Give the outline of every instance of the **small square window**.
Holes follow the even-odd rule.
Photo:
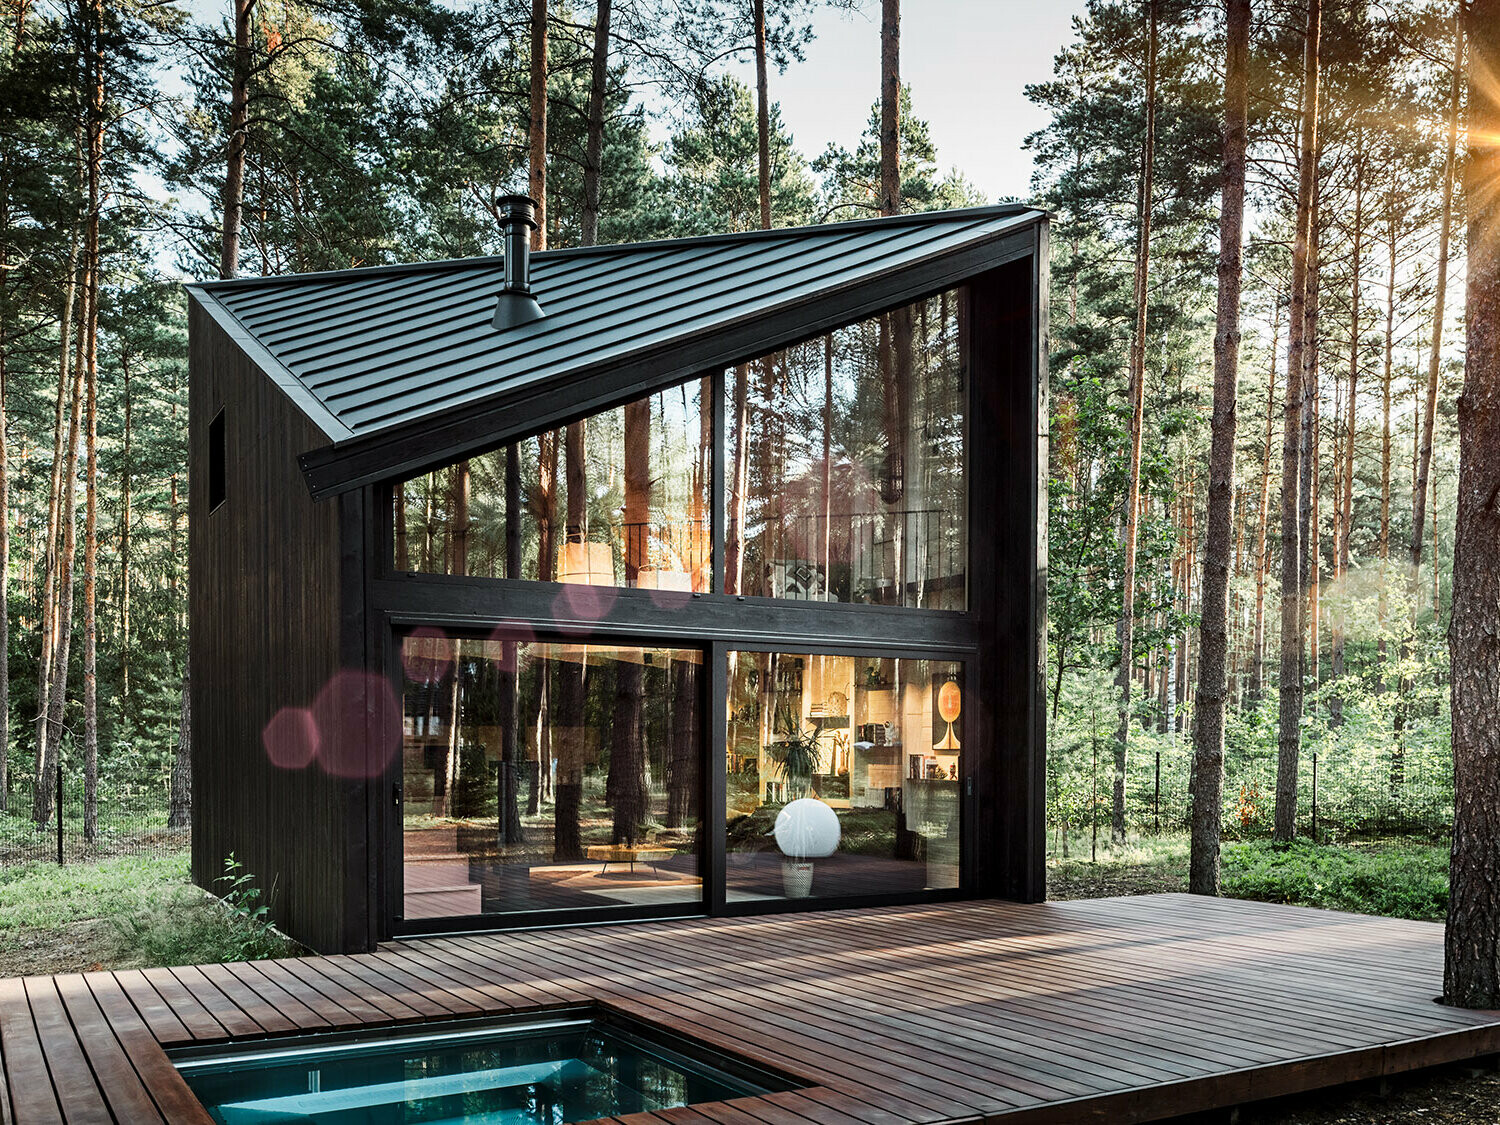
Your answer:
[[[219,413],[210,421],[208,435],[208,504],[210,512],[216,509],[225,502],[227,496],[225,415],[222,408]]]

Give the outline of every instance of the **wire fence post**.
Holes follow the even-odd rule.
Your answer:
[[[1091,811],[1092,827],[1091,850],[1091,862],[1097,862],[1098,822],[1097,782],[1098,756],[1098,741],[1096,737],[1093,741],[1093,763],[1091,789]]]
[[[1318,755],[1315,751],[1312,755],[1312,785],[1311,808],[1311,833],[1313,842],[1316,843],[1318,838]]]
[[[1154,834],[1160,835],[1160,806],[1161,784],[1161,753],[1158,749],[1155,753],[1155,776],[1153,806],[1154,822]]]
[[[55,811],[57,827],[57,861],[60,866],[64,864],[63,793],[63,773],[61,755],[61,749],[59,748],[55,769]]]

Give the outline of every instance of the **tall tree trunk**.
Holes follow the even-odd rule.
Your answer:
[[[1379,585],[1377,597],[1377,667],[1375,691],[1382,694],[1385,686],[1385,668],[1388,652],[1387,633],[1389,579],[1390,513],[1393,437],[1391,421],[1396,285],[1398,257],[1398,217],[1394,179],[1387,195],[1389,219],[1388,261],[1382,375],[1381,500],[1380,507],[1379,558]]]
[[[563,431],[555,430],[538,435],[537,487],[533,502],[537,526],[537,581],[554,582],[557,551],[557,480],[559,451],[563,440]],[[538,661],[537,671],[538,681],[533,744],[529,751],[527,815],[535,817],[539,813],[543,790],[550,787],[553,746],[553,725],[550,719],[553,700],[554,661],[543,658]]]
[[[466,815],[467,811],[458,801],[460,780],[464,777],[464,763],[462,759],[465,713],[462,641],[452,641],[450,651],[454,671],[448,691],[447,736],[443,799],[441,803],[434,799],[434,815],[454,817]],[[466,459],[448,467],[448,519],[444,571],[451,575],[462,576],[468,573],[469,507],[472,479],[469,463]]]
[[[54,436],[46,536],[42,562],[44,567],[39,645],[33,816],[40,819],[43,806],[37,796],[43,788],[52,785],[52,769],[47,756],[50,707],[57,633],[63,626],[57,596],[62,560],[58,542],[65,485],[64,460],[68,433],[65,418],[74,397],[73,374],[70,363],[72,353],[78,264],[80,245],[79,231],[75,231],[71,242],[68,281],[65,291],[59,330],[59,377],[54,420]]]
[[[608,76],[609,30],[611,14],[611,0],[597,0],[588,108],[584,179],[584,201],[581,225],[581,245],[590,246],[597,244],[601,194],[605,99]]]
[[[121,511],[119,533],[120,570],[119,611],[119,627],[121,672],[120,691],[120,715],[122,722],[128,718],[130,706],[131,584],[132,455],[133,409],[129,353],[122,347],[121,365],[123,404],[123,434],[121,460]]]
[[[8,349],[5,287],[8,273],[7,250],[10,230],[8,199],[8,154],[0,154],[0,812],[8,811],[10,778],[8,756],[10,744],[9,659],[9,631],[10,499],[9,445],[7,436],[6,395],[8,376]]]
[[[576,861],[583,857],[580,820],[586,748],[584,731],[586,695],[585,667],[581,656],[576,660],[564,659],[557,662],[555,716],[553,746],[556,763],[556,778],[554,788],[554,860],[558,862]],[[565,542],[585,552],[587,541],[587,503],[588,489],[584,421],[567,425],[565,432],[565,475],[567,516]]]
[[[1452,219],[1458,121],[1460,112],[1464,30],[1463,7],[1461,2],[1454,16],[1453,55],[1438,253],[1436,268],[1433,321],[1424,407],[1421,426],[1421,444],[1413,491],[1414,503],[1410,550],[1409,585],[1414,623],[1420,596],[1420,574],[1426,526],[1426,507],[1441,364],[1441,352]]]
[[[548,0],[532,0],[530,23],[530,63],[528,157],[528,191],[536,205],[536,224],[532,236],[532,250],[545,250],[547,243],[547,173],[546,169],[548,108],[547,100],[548,60]]]
[[[104,69],[101,51],[102,11],[98,0],[88,4],[90,42],[88,60],[90,100],[88,118],[88,222],[86,235],[87,287],[85,332],[86,394],[86,454],[83,636],[84,754],[84,839],[92,842],[97,830],[98,750],[97,645],[98,489],[99,482],[97,401],[98,397],[97,349],[100,260],[99,220],[100,216],[100,180],[103,155],[104,106]]]
[[[696,796],[700,790],[698,740],[698,665],[684,660],[673,660],[670,671],[673,696],[672,708],[671,751],[667,791],[668,801],[666,825],[673,828],[693,827],[699,819]]]
[[[1217,895],[1221,827],[1228,630],[1228,595],[1233,499],[1240,332],[1240,303],[1248,93],[1247,66],[1251,13],[1251,0],[1229,0],[1228,9],[1218,285],[1214,347],[1214,388],[1202,591],[1198,689],[1194,725],[1189,892]]]
[[[908,604],[907,591],[914,578],[920,604],[920,575],[915,574],[909,556],[911,535],[904,512],[918,506],[909,501],[910,486],[917,483],[912,471],[917,463],[908,447],[914,377],[912,317],[910,307],[900,307],[881,320],[880,357],[888,364],[882,383],[883,426],[886,444],[886,469],[881,491],[887,508],[888,534],[893,541],[894,586],[897,604]],[[881,84],[879,150],[880,183],[879,202],[881,216],[899,216],[902,204],[900,176],[900,0],[882,0],[881,33]],[[909,844],[904,822],[898,826],[898,850]]]
[[[1444,996],[1450,1004],[1483,1009],[1500,1008],[1500,882],[1495,877],[1495,856],[1500,853],[1500,696],[1495,689],[1500,680],[1500,555],[1494,548],[1500,537],[1500,194],[1500,91],[1494,79],[1500,72],[1500,0],[1471,0],[1469,9],[1468,154],[1465,181],[1468,216],[1467,338],[1465,384],[1458,403],[1459,466],[1450,617],[1452,747],[1454,755],[1455,811],[1446,938]]]
[[[1296,224],[1292,260],[1282,484],[1281,646],[1279,688],[1278,764],[1275,802],[1274,839],[1288,843],[1294,835],[1300,745],[1304,612],[1300,493],[1302,420],[1305,394],[1303,385],[1306,341],[1309,255],[1317,174],[1317,137],[1321,0],[1309,0],[1304,51],[1303,97]]]
[[[1309,637],[1308,662],[1304,670],[1304,680],[1310,680],[1315,693],[1320,683],[1320,641],[1319,584],[1321,567],[1320,478],[1319,442],[1322,395],[1319,328],[1321,261],[1321,189],[1315,188],[1308,272],[1306,307],[1307,325],[1304,342],[1304,360],[1302,433],[1300,446],[1301,474],[1299,502],[1302,522],[1304,619]]]
[[[754,0],[753,7],[754,31],[754,50],[757,91],[757,143],[759,212],[761,229],[772,229],[769,118],[768,63],[765,0]]]
[[[449,467],[449,509],[450,516],[448,540],[449,556],[447,560],[446,572],[451,575],[464,576],[469,572],[468,562],[471,522],[469,513],[472,488],[472,475],[469,461],[465,460]]]
[[[900,0],[882,0],[881,17],[881,91],[879,137],[880,147],[880,214],[884,216],[899,215],[901,208],[900,157],[900,101],[901,89],[899,63],[900,49]]]
[[[639,658],[624,654],[616,662],[616,696],[612,727],[609,786],[612,797],[612,843],[633,845],[641,836],[649,809],[642,724],[644,704],[644,667]],[[629,402],[624,408],[624,521],[626,532],[624,559],[625,585],[637,586],[640,572],[648,563],[647,541],[650,516],[651,471],[650,466],[651,398]]]
[[[237,276],[241,238],[247,145],[249,86],[253,64],[252,31],[252,14],[257,0],[234,0],[234,23],[235,41],[232,59],[229,129],[223,201],[221,260],[219,277],[227,279]]]
[[[1433,564],[1433,603],[1434,623],[1440,623],[1442,614],[1441,568],[1438,550],[1438,478],[1435,473],[1432,477],[1431,512],[1431,540]]]
[[[169,479],[168,539],[172,561],[168,568],[168,603],[172,608],[168,640],[171,665],[175,671],[179,652],[183,652],[181,682],[180,727],[172,768],[173,808],[169,815],[169,826],[188,827],[191,816],[192,746],[190,661],[184,649],[180,626],[186,623],[186,615],[179,592],[179,575],[181,567],[180,535],[181,511],[177,473],[175,468]],[[178,407],[175,400],[180,388],[175,367],[171,385],[174,396],[170,420],[175,427],[178,423]],[[187,790],[181,801],[177,792],[179,777]],[[179,825],[178,807],[180,803],[182,809]]]
[[[1148,0],[1148,28],[1145,93],[1145,127],[1141,150],[1138,189],[1138,224],[1133,286],[1134,316],[1129,356],[1130,456],[1124,520],[1124,561],[1121,614],[1117,626],[1119,664],[1115,684],[1118,694],[1118,712],[1114,743],[1111,833],[1113,842],[1122,843],[1126,835],[1125,788],[1131,715],[1137,542],[1140,504],[1140,472],[1144,402],[1145,362],[1151,226],[1153,206],[1158,34],[1158,8],[1156,0]]]
[[[725,547],[726,594],[743,594],[743,570],[749,482],[749,364],[739,364],[734,367],[731,408],[733,417],[734,437],[730,468],[731,472],[728,523]]]
[[[67,447],[61,478],[60,525],[62,543],[58,558],[59,574],[55,629],[50,663],[51,671],[44,722],[45,735],[34,802],[34,821],[43,828],[50,818],[55,794],[56,768],[61,750],[71,649],[76,547],[76,489],[79,452],[87,323],[90,315],[87,275],[90,265],[86,259],[82,264],[84,279],[82,309],[75,335]]]
[[[1252,648],[1252,667],[1249,696],[1257,705],[1264,695],[1265,640],[1265,593],[1269,573],[1268,524],[1278,354],[1280,345],[1280,304],[1278,299],[1273,317],[1273,334],[1267,396],[1266,420],[1261,469],[1261,482],[1257,521],[1256,586]]]
[[[1336,498],[1335,580],[1342,602],[1348,599],[1342,587],[1351,565],[1351,549],[1356,439],[1358,418],[1357,397],[1361,342],[1362,257],[1364,226],[1363,198],[1365,166],[1363,128],[1357,128],[1355,138],[1354,183],[1354,216],[1351,235],[1350,341],[1347,396],[1343,444],[1342,499]],[[1345,675],[1344,609],[1336,606],[1332,624],[1331,674],[1336,683]],[[1343,724],[1343,699],[1341,691],[1336,686],[1329,700],[1330,725],[1337,727]]]

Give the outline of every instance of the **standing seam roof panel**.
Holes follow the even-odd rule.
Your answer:
[[[591,347],[571,350],[569,358],[576,361],[587,351],[596,352],[606,345],[622,345],[648,331],[647,323],[682,324],[691,319],[680,313],[701,303],[701,287],[676,274],[662,276],[658,270],[651,282],[643,286],[611,285],[608,299],[588,304],[564,292],[549,301],[550,315],[510,334],[510,349],[495,355],[496,337],[487,320],[493,296],[486,294],[483,317],[471,316],[469,324],[439,352],[426,347],[409,355],[392,355],[386,378],[364,384],[370,388],[422,376],[432,369],[432,358],[447,366],[452,382],[479,368],[510,367],[522,373],[534,369],[526,361],[536,359],[545,365],[552,357],[558,338],[590,341]],[[720,298],[731,298],[736,291],[746,288],[770,269],[779,269],[789,264],[789,256],[760,256],[757,262],[721,263],[735,283],[718,291]],[[842,263],[827,261],[839,248],[813,247],[797,255],[813,259],[803,265],[809,277],[820,277]],[[362,374],[362,353],[340,359],[345,374],[325,376],[318,383],[332,403],[339,395],[332,387],[347,376]],[[581,334],[575,321],[586,314],[588,331]]]
[[[1002,238],[1043,219],[1042,213],[1012,205],[762,232],[539,253],[532,256],[532,287],[547,317],[501,334],[488,323],[504,276],[500,257],[341,271],[283,278],[212,282],[193,287],[207,303],[238,324],[249,341],[300,385],[359,441],[451,411],[530,388],[547,379],[654,354],[878,278],[885,274]]]

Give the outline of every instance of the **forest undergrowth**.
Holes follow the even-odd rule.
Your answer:
[[[1224,896],[1418,920],[1442,920],[1447,908],[1447,842],[1397,840],[1327,843],[1300,840],[1284,848],[1269,841],[1228,842],[1223,847],[1221,885]],[[1091,858],[1089,838],[1081,835],[1070,842],[1070,856],[1048,859],[1048,896],[1055,900],[1187,891],[1188,839],[1185,833],[1132,839],[1118,848],[1101,841],[1095,858]]]

